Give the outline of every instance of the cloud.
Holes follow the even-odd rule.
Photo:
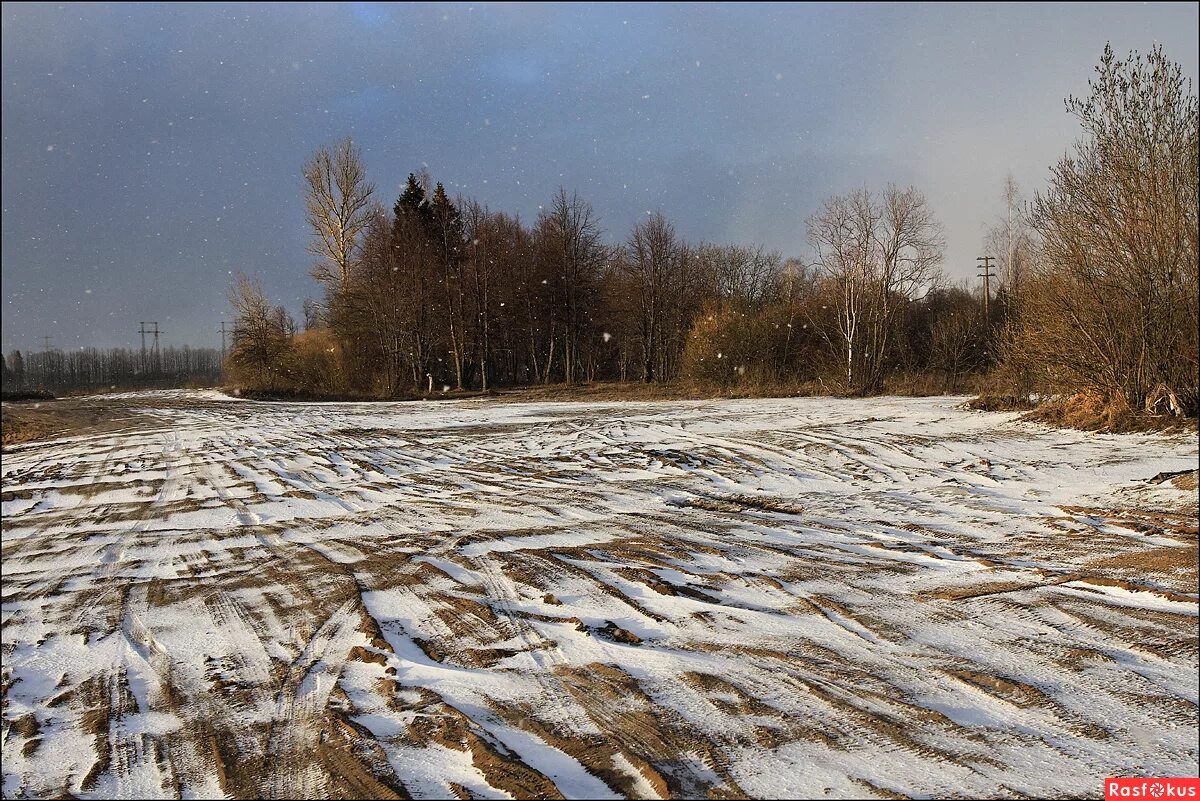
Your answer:
[[[44,332],[61,344],[118,344],[130,341],[138,319],[172,319],[171,343],[214,344],[230,270],[256,272],[294,311],[316,288],[309,280],[299,167],[313,147],[350,132],[360,145],[385,203],[410,171],[425,164],[448,186],[530,219],[560,184],[594,204],[612,241],[620,241],[644,211],[661,207],[690,239],[763,243],[793,256],[804,249],[803,221],[826,195],[864,184],[913,183],[923,189],[947,227],[950,270],[970,275],[984,224],[999,211],[999,181],[1011,168],[1029,193],[1075,136],[1061,98],[1082,90],[1107,38],[1120,50],[1160,42],[1196,76],[1196,6],[869,6],[464,5],[194,6],[5,5],[3,11],[3,347],[31,347]]]

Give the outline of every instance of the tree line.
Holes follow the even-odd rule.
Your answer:
[[[219,385],[222,378],[221,354],[218,349],[182,346],[143,351],[126,348],[85,348],[67,351],[54,349],[23,354],[20,350],[14,350],[0,360],[4,391],[45,390],[53,392]]]
[[[1161,49],[1119,60],[1108,47],[1085,96],[1066,100],[1084,135],[1052,170],[1045,190],[1026,203],[1011,178],[1003,186],[1004,210],[982,243],[998,261],[995,295],[949,282],[942,270],[944,233],[926,198],[915,187],[864,187],[827,199],[806,222],[809,258],[789,259],[759,246],[685,241],[660,211],[614,238],[585,199],[561,188],[532,221],[448,193],[426,173],[414,173],[389,209],[382,204],[350,139],[319,149],[302,168],[320,298],[306,302],[302,327],[267,299],[259,282],[241,275],[229,292],[237,320],[228,368],[240,386],[275,391],[396,397],[422,392],[609,380],[866,393],[886,391],[952,391],[979,386],[1016,398],[1086,392],[1137,411],[1197,414],[1197,120],[1195,91]]]

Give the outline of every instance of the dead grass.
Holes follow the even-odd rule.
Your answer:
[[[1196,566],[1200,557],[1196,543],[1181,547],[1163,547],[1102,557],[1088,562],[1087,567],[1093,571],[1097,570],[1106,575],[1137,584],[1163,584],[1182,593],[1197,594],[1200,590]],[[1173,600],[1192,600],[1185,596],[1173,596]],[[1096,582],[1095,577],[1085,579]],[[1143,589],[1139,586],[1132,589]]]
[[[1035,405],[1029,400],[1028,396],[1023,397],[1015,395],[985,393],[977,396],[968,401],[965,406],[973,410],[998,412],[1007,411],[1028,411],[1034,409]]]
[[[6,408],[0,421],[0,437],[3,447],[7,447],[29,441],[46,438],[52,435],[57,429],[53,419],[48,415],[28,412],[24,410],[18,411],[10,411]]]
[[[1096,393],[1077,393],[1069,397],[1056,399],[1040,404],[1023,418],[1060,427],[1111,433],[1119,433],[1182,430],[1195,430],[1197,421],[1193,418],[1181,418],[1165,415],[1152,415],[1132,409],[1124,399],[1119,397],[1106,398]]]
[[[1197,426],[1196,418],[1149,414],[1132,408],[1121,397],[1107,398],[1096,393],[1084,392],[1065,397],[1057,397],[1036,404],[1026,396],[991,393],[983,393],[967,402],[966,407],[981,411],[1026,411],[1022,418],[1056,427],[1107,433],[1122,433],[1168,431],[1195,431]]]
[[[114,429],[137,414],[125,403],[98,403],[72,399],[63,399],[32,403],[5,403],[0,410],[0,436],[4,449],[23,443]]]

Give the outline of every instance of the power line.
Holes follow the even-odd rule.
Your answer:
[[[983,271],[979,276],[983,278],[984,284],[984,306],[985,330],[990,329],[990,310],[989,306],[990,296],[990,279],[997,276],[991,269],[994,257],[988,256],[977,257],[977,260],[984,263],[976,266]]]
[[[146,336],[148,333],[153,335],[152,353],[156,366],[159,361],[159,333],[165,333],[159,330],[157,321],[139,321],[139,332],[141,336],[141,354],[140,352],[141,370],[144,374],[146,370],[147,355],[146,342]],[[147,329],[147,325],[152,325],[154,329]]]

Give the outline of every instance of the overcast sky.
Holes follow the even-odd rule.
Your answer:
[[[985,226],[1000,212],[1000,184],[1009,170],[1030,195],[1078,134],[1062,98],[1082,92],[1107,40],[1119,53],[1160,43],[1194,81],[1197,71],[1197,5],[787,5],[777,6],[465,5],[93,5],[3,4],[2,348],[35,348],[46,334],[58,348],[135,344],[138,320],[158,320],[168,344],[217,344],[231,270],[262,275],[269,292],[298,313],[303,298],[318,293],[308,274],[300,165],[316,146],[349,133],[360,146],[382,200],[391,205],[407,173],[424,166],[449,188],[531,220],[559,185],[576,190],[597,210],[609,241],[622,241],[639,216],[660,208],[687,239],[765,244],[788,255],[806,255],[804,221],[823,197],[864,185],[913,184],[925,192],[947,231],[947,272],[958,280],[972,274]]]

